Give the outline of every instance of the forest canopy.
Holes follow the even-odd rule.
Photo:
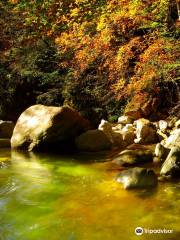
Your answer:
[[[175,90],[179,87],[180,73],[180,44],[179,40],[180,34],[180,26],[179,15],[180,1],[170,0],[120,0],[60,0],[12,0],[6,1],[0,0],[0,27],[1,31],[0,42],[1,59],[0,64],[1,77],[0,92],[1,103],[0,112],[3,118],[13,118],[7,113],[17,105],[16,115],[30,105],[36,103],[41,103],[47,105],[57,105],[68,104],[74,107],[89,118],[107,118],[112,121],[125,109],[148,106],[148,110],[143,110],[146,117],[152,115],[161,109],[163,113],[175,104],[177,99]],[[162,93],[166,100],[161,100]],[[23,96],[24,102],[20,101]]]

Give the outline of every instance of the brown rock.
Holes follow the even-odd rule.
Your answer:
[[[48,151],[50,149],[60,150],[64,150],[64,148],[70,148],[69,144],[73,143],[76,137],[89,128],[89,124],[78,112],[71,108],[67,106],[59,107],[53,107],[41,105],[34,105],[25,110],[20,116],[13,131],[13,135],[11,139],[11,144],[12,148],[23,149],[31,151],[34,150],[44,150]]]

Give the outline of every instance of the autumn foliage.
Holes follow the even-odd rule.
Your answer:
[[[66,73],[63,91],[66,101],[74,105],[81,110],[87,107],[93,108],[105,107],[110,115],[120,111],[118,103],[114,112],[114,101],[122,104],[133,99],[135,95],[144,96],[148,94],[158,94],[161,90],[161,86],[163,82],[178,82],[179,78],[180,64],[179,65],[180,53],[179,35],[180,36],[178,11],[179,5],[179,1],[169,0],[154,0],[150,1],[146,0],[141,1],[133,0],[60,0],[11,0],[11,10],[13,14],[17,14],[21,13],[21,21],[26,33],[20,41],[27,46],[36,43],[37,39],[51,39],[56,45],[58,54],[60,54],[58,65],[60,69],[65,69]],[[75,95],[81,96],[79,102]],[[85,105],[82,104],[82,99],[84,95],[84,99]]]

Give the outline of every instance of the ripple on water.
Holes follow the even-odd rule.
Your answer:
[[[5,169],[0,169],[0,240],[99,240],[104,239],[108,240],[127,239],[136,240],[137,236],[134,233],[134,229],[138,226],[149,228],[173,228],[176,232],[171,237],[172,240],[179,239],[178,236],[180,217],[180,183],[160,183],[158,187],[151,191],[142,190],[132,191],[127,191],[123,189],[121,185],[115,182],[114,178],[117,172],[113,171],[107,171],[107,164],[90,162],[74,160],[70,157],[64,157],[40,154],[27,154],[12,153],[12,163]],[[166,238],[162,235],[153,237],[158,240]],[[150,236],[141,236],[142,240],[150,239]]]
[[[0,187],[0,197],[3,196],[9,195],[10,194],[14,192],[18,189],[18,184],[17,186],[16,181],[13,177],[9,177],[7,181],[4,185]]]

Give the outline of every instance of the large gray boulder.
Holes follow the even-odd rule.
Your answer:
[[[153,161],[153,154],[151,150],[146,150],[137,149],[133,150],[125,150],[121,152],[115,156],[113,158],[113,162],[120,166],[135,166],[140,164],[147,163]]]
[[[34,105],[25,110],[20,116],[13,131],[13,135],[11,139],[11,144],[12,148],[30,150],[28,151],[37,150],[63,150],[66,148],[71,148],[70,144],[73,144],[75,138],[83,132],[89,127],[87,122],[78,112],[67,106],[59,107],[53,107],[41,105]]]
[[[121,172],[117,175],[116,180],[117,182],[122,183],[125,189],[141,188],[145,188],[154,187],[157,185],[157,177],[153,170],[143,168],[135,167]]]
[[[162,166],[160,173],[160,175],[172,178],[180,177],[180,147],[173,147],[170,152]]]
[[[11,121],[4,121],[0,120],[0,138],[11,138],[12,136],[12,135],[14,128],[15,127],[13,122]]]
[[[109,139],[105,133],[103,131],[99,130],[90,130],[82,134],[78,137],[77,136],[76,142],[76,146],[79,150],[84,151],[90,152],[94,152],[106,150],[110,150],[112,145],[111,141]]]

